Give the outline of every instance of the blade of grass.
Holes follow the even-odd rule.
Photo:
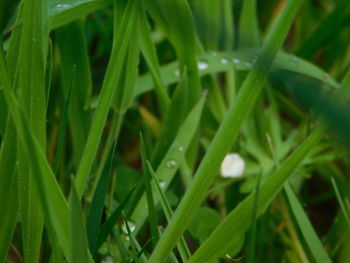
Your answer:
[[[259,46],[259,31],[257,17],[257,10],[256,4],[257,6],[256,0],[244,0],[243,3],[240,19],[239,28],[239,47],[242,48],[250,48]]]
[[[347,223],[348,224],[350,225],[350,219],[348,210],[347,210],[342,198],[338,187],[334,178],[335,177],[331,177],[331,182],[334,189],[334,191],[336,195],[336,197],[342,212]]]
[[[252,215],[252,210],[255,198],[255,193],[252,193],[232,211],[201,246],[195,253],[189,261],[189,263],[199,262],[203,262],[204,259],[210,261],[215,259],[225,254],[228,249],[243,236],[250,226]],[[317,129],[304,140],[302,144],[282,163],[280,168],[270,176],[267,180],[263,181],[260,188],[257,209],[258,207],[257,214],[259,216],[266,210],[269,205],[275,198],[282,188],[284,183],[295,170],[301,162],[314,147],[315,147],[322,137],[324,133],[324,129]]]
[[[72,180],[70,196],[69,201],[71,214],[70,212],[70,240],[71,252],[70,261],[71,263],[82,262],[92,263],[93,261],[91,256],[89,252],[84,216],[83,211],[81,207],[79,198],[76,191],[73,180]]]
[[[226,116],[214,138],[194,177],[194,181],[186,192],[166,230],[153,253],[150,259],[150,263],[160,262],[172,249],[190,223],[193,216],[196,210],[200,205],[206,195],[207,191],[215,177],[221,163],[227,153],[236,139],[243,123],[248,116],[265,82],[273,60],[283,41],[296,14],[303,0],[290,0],[287,4],[277,22],[268,36],[254,67],[244,82],[235,103],[231,105]]]
[[[150,163],[147,160],[147,168],[153,181],[157,192],[160,197],[160,201],[165,215],[168,222],[170,221],[173,214],[173,212],[169,203],[161,187],[154,171]],[[190,252],[185,240],[182,236],[177,245],[179,252],[181,256],[182,262],[187,262],[190,257]]]
[[[148,215],[150,226],[151,232],[151,236],[153,247],[155,247],[158,241],[159,237],[157,225],[158,225],[158,221],[156,212],[154,202],[153,194],[151,184],[152,178],[148,169],[147,162],[147,154],[143,137],[141,132],[140,137],[141,152],[142,168],[143,174],[145,178],[144,180],[145,184],[145,188],[147,201],[148,211],[149,217]]]
[[[287,198],[292,211],[295,218],[303,236],[314,258],[317,263],[327,263],[332,262],[324,248],[313,227],[300,203],[291,187],[288,182],[284,186],[286,193]]]
[[[95,253],[101,247],[103,243],[106,239],[108,235],[112,230],[115,224],[122,214],[122,212],[129,200],[131,196],[135,189],[134,187],[121,202],[117,208],[103,225],[100,230],[98,235],[96,248]]]
[[[139,10],[139,1],[137,0],[128,1],[128,3],[120,23],[120,29],[114,37],[112,52],[109,64],[107,69],[95,114],[81,161],[77,172],[76,181],[77,190],[80,197],[83,195],[88,177],[94,160],[96,156],[97,150],[109,109],[111,105],[114,94],[119,81],[123,63],[126,56],[128,45],[132,35],[135,31],[135,25]]]

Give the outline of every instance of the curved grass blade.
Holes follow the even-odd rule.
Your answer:
[[[71,250],[70,263],[82,262],[93,263],[92,257],[89,252],[84,216],[83,211],[80,204],[80,200],[78,196],[74,185],[74,181],[72,181],[69,201],[70,207],[70,244]]]
[[[54,0],[49,2],[50,27],[52,30],[72,22],[83,18],[90,13],[94,12],[107,6],[112,4],[114,0]]]
[[[108,235],[112,230],[117,221],[120,217],[133,192],[134,192],[135,188],[133,188],[121,202],[120,204],[112,214],[109,218],[103,225],[100,230],[98,235],[96,248],[95,253],[101,247],[103,243],[106,239]]]
[[[332,262],[324,248],[305,212],[291,187],[287,181],[284,187],[289,204],[302,234],[314,258],[317,263],[330,263]]]
[[[162,181],[164,185],[165,190],[171,182],[181,162],[184,160],[185,154],[192,140],[199,123],[205,100],[205,96],[203,96],[184,121],[180,128],[178,133],[165,155],[161,162],[156,171],[156,175],[159,181]],[[137,233],[141,228],[148,216],[148,211],[145,209],[147,202],[145,194],[143,194],[141,198],[138,202],[135,209],[130,217],[133,222],[135,222],[135,233]],[[153,195],[155,204],[159,203],[160,197],[156,191],[156,189],[153,189]]]
[[[251,50],[249,51],[242,51],[219,53],[208,53],[198,58],[207,61],[208,65],[206,69],[198,71],[201,76],[231,70],[233,65],[237,71],[244,71],[251,70],[253,66],[254,54],[257,54],[258,50]],[[284,69],[288,71],[295,72],[319,80],[333,88],[339,88],[339,84],[330,76],[324,71],[315,65],[307,61],[293,55],[281,52],[276,55],[276,59],[273,61],[272,68],[275,70]],[[178,68],[178,62],[174,62],[161,67],[161,74],[164,81],[165,85],[169,85],[179,81]],[[140,77],[134,95],[135,97],[151,90],[154,88],[152,82],[150,74],[147,74]],[[273,70],[270,74],[273,76],[275,73]]]
[[[194,179],[190,187],[186,192],[164,234],[159,242],[150,259],[150,263],[158,263],[168,255],[190,223],[193,216],[199,206],[205,197],[208,189],[212,183],[217,173],[222,161],[236,139],[243,123],[247,118],[266,81],[272,62],[282,44],[292,22],[303,0],[290,0],[287,4],[277,22],[268,36],[254,67],[245,80],[241,88],[235,103],[231,105],[225,118],[215,136],[204,158],[196,172]]]
[[[88,177],[94,160],[96,156],[97,151],[106,119],[113,99],[113,95],[115,92],[121,75],[123,62],[126,56],[128,45],[132,35],[135,31],[136,20],[139,12],[139,1],[136,0],[129,1],[121,19],[121,22],[119,26],[120,29],[114,37],[111,57],[105,76],[102,87],[97,108],[95,114],[81,161],[77,172],[76,181],[77,190],[80,197],[83,195]]]
[[[202,262],[205,260],[211,261],[225,254],[228,249],[243,236],[248,229],[249,229],[252,216],[252,210],[255,198],[255,193],[252,193],[232,211],[201,246],[195,253],[189,261],[189,263]],[[305,141],[282,163],[280,168],[270,176],[266,181],[262,183],[259,193],[259,197],[257,207],[257,216],[260,216],[268,207],[282,188],[284,183],[304,159],[311,150],[315,147],[322,137],[324,133],[324,129],[322,128],[311,133]]]

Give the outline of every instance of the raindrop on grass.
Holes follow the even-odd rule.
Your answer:
[[[162,180],[159,180],[159,184],[160,188],[164,190],[166,186],[166,182]]]
[[[224,65],[229,63],[229,59],[225,58],[221,58],[220,60],[221,64],[225,64]]]
[[[167,162],[167,166],[168,168],[172,168],[176,167],[177,163],[177,161],[175,160],[170,160]]]
[[[252,60],[252,61],[254,65],[257,61],[258,60],[258,56],[254,56]]]
[[[244,64],[248,67],[251,67],[253,65],[251,63],[247,62]]]
[[[240,64],[241,62],[238,58],[234,58],[233,61],[234,64]]]
[[[184,151],[184,147],[180,146],[179,145],[178,149],[180,152]]]
[[[58,4],[58,5],[54,7],[54,11],[61,11],[69,8],[71,6],[68,4]]]
[[[175,76],[178,77],[180,76],[180,71],[178,69],[174,71]]]
[[[294,67],[297,67],[298,65],[298,59],[296,57],[292,57],[291,61],[291,65]]]
[[[198,62],[198,68],[199,70],[203,70],[207,69],[209,65],[208,66],[208,62],[204,59],[200,59]]]

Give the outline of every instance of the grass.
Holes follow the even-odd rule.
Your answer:
[[[336,262],[345,263],[350,261],[349,244],[349,148],[350,121],[349,117],[350,59],[349,36],[350,6],[347,1],[268,0],[263,3],[253,0],[234,1],[138,0],[3,0],[0,7],[0,153],[0,262],[15,263],[26,262],[55,263],[72,262],[151,262],[199,262]],[[245,161],[242,176],[226,178],[220,175],[220,166],[226,155],[235,152]]]

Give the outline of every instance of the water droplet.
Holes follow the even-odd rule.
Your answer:
[[[225,58],[221,58],[220,60],[221,64],[228,64],[229,63],[229,59]]]
[[[180,146],[179,145],[178,149],[180,152],[184,151],[184,147]]]
[[[58,5],[54,7],[54,11],[61,11],[69,8],[71,6],[68,4],[58,4]]]
[[[206,60],[202,59],[201,58],[198,62],[198,69],[200,70],[204,70],[208,68],[208,62]]]
[[[294,67],[297,67],[298,63],[298,59],[296,57],[292,57],[291,61],[291,65]]]
[[[159,183],[160,188],[164,190],[166,187],[166,182],[162,180],[160,180]]]
[[[254,56],[252,60],[252,63],[255,64],[257,62],[258,58],[258,56]]]
[[[253,65],[251,63],[247,62],[244,64],[248,67],[251,67]]]
[[[237,58],[234,58],[233,61],[234,64],[240,64],[241,61]]]
[[[131,232],[135,231],[136,226],[135,223],[131,222],[132,221],[127,221],[129,228]],[[125,222],[124,222],[121,228],[124,233],[127,234],[128,234],[127,228]]]
[[[206,97],[208,94],[208,89],[206,89],[202,91],[202,96]]]
[[[178,77],[180,76],[180,71],[178,69],[174,71],[175,76]]]
[[[167,162],[167,166],[168,168],[172,168],[176,167],[177,163],[177,161],[175,160],[170,160]]]

